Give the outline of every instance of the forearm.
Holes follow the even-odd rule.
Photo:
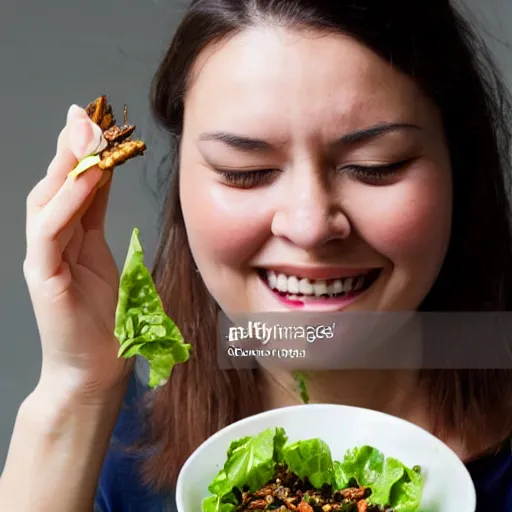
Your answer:
[[[116,391],[107,401],[86,404],[71,396],[57,398],[40,389],[36,389],[24,402],[19,410],[4,471],[0,480],[0,510],[15,510],[19,512],[91,512],[98,480],[110,439],[122,403],[123,390]]]

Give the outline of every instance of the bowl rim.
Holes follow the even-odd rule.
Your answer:
[[[312,404],[297,404],[260,412],[236,421],[224,427],[211,436],[198,446],[187,459],[180,470],[176,483],[176,502],[179,509],[184,509],[183,500],[183,476],[205,448],[213,444],[220,438],[226,436],[240,426],[254,421],[258,418],[264,417],[268,419],[285,414],[293,410],[306,409],[323,410],[342,409],[348,412],[358,411],[369,416],[375,416],[391,423],[398,424],[416,432],[426,438],[452,460],[468,483],[467,490],[469,494],[468,501],[472,509],[476,509],[476,489],[469,470],[453,449],[427,430],[407,420],[379,411],[367,408],[333,403],[316,403]]]

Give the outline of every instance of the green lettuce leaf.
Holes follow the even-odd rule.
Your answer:
[[[190,355],[191,345],[185,343],[182,335],[179,329],[170,317],[166,315],[160,298],[158,294],[150,272],[144,263],[144,253],[140,242],[138,229],[134,228],[120,281],[115,323],[115,335],[120,342],[119,357],[131,358],[136,355],[142,355],[149,363],[149,387],[154,388],[165,383],[168,379],[174,365],[188,361]]]
[[[284,464],[284,448],[288,440],[288,438],[283,428],[278,427],[275,434],[274,441],[274,459],[277,464]]]
[[[318,438],[289,443],[284,428],[270,428],[255,436],[247,436],[232,442],[227,452],[226,466],[216,475],[208,490],[214,495],[203,500],[202,512],[233,512],[239,503],[233,489],[241,490],[246,486],[251,492],[261,488],[275,477],[277,464],[284,464],[301,479],[308,479],[315,488],[319,489],[326,484],[332,486],[334,490],[340,490],[353,485],[360,485],[371,489],[371,494],[367,501],[372,504],[392,507],[394,512],[418,512],[423,491],[424,482],[418,467],[408,468],[399,461],[391,457],[387,458],[378,450],[370,446],[364,446],[347,451],[342,462],[333,460],[328,445]]]
[[[340,489],[348,487],[351,480],[355,479],[358,485],[370,488],[372,492],[367,501],[371,504],[391,506],[395,512],[416,512],[419,507],[423,490],[423,479],[419,471],[407,467],[399,461],[391,457],[385,458],[379,450],[369,446],[363,446],[346,452],[343,462],[334,462],[335,488]]]
[[[402,465],[404,472],[402,476],[392,487],[390,493],[390,502],[396,512],[417,512],[420,506],[424,485],[424,481],[419,468],[409,468]],[[388,461],[393,460],[397,464],[402,464],[398,461],[389,457]]]
[[[384,467],[384,457],[381,452],[369,446],[362,446],[362,447],[347,451],[342,462],[336,461],[334,464],[334,485],[336,489],[343,489],[349,487],[350,481],[354,478],[360,486],[373,487],[379,479]]]
[[[202,508],[202,512],[235,512],[237,507],[237,503],[233,503],[224,500],[218,496],[210,496],[203,501]]]
[[[296,381],[298,386],[301,398],[304,404],[308,404],[310,401],[309,395],[307,389],[305,376],[301,373],[297,371],[294,375]]]
[[[269,428],[255,436],[247,436],[232,442],[227,451],[227,459],[224,466],[215,477],[208,489],[213,495],[204,500],[202,506],[202,512],[228,512],[233,509],[223,507],[238,503],[233,493],[234,488],[241,490],[246,487],[251,491],[255,491],[263,486],[275,476],[277,462],[282,456],[282,451],[287,439],[283,428]]]
[[[253,437],[246,437],[231,444],[227,453],[227,460],[223,468],[217,475],[209,487],[211,493],[222,497],[231,492],[235,487],[240,489],[245,486],[254,491],[266,484],[274,475],[276,463],[274,459],[275,447],[275,439],[280,435],[277,429],[268,429]]]
[[[319,439],[309,439],[311,440],[300,441],[284,446],[283,450],[284,462],[293,473],[302,479],[307,478],[314,487],[318,489],[325,484],[330,485],[334,485],[334,465],[328,445],[323,441]]]

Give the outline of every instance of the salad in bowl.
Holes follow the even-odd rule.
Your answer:
[[[282,408],[257,414],[227,426],[204,442],[189,458],[183,467],[178,478],[176,499],[179,512],[247,512],[251,511],[344,512],[475,512],[476,494],[470,475],[464,465],[451,449],[425,430],[404,420],[368,409],[328,404],[307,404]]]

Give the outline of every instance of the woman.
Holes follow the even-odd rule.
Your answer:
[[[101,172],[94,168],[74,183],[65,177],[99,136],[81,108],[72,107],[47,174],[27,200],[27,252],[24,268],[41,336],[43,358],[40,382],[20,408],[0,489],[1,510],[91,511],[94,501],[99,511],[163,510],[183,461],[203,440],[228,423],[258,411],[299,402],[286,374],[219,370],[213,334],[218,310],[250,312],[289,311],[298,293],[304,309],[339,311],[509,311],[512,294],[510,214],[506,190],[510,135],[509,108],[504,89],[477,38],[446,1],[338,2],[311,0],[198,0],[192,3],[155,78],[152,99],[154,115],[168,131],[177,167],[170,172],[154,276],[168,312],[194,347],[192,361],[175,369],[169,383],[151,395],[147,424],[137,408],[121,408],[121,403],[132,403],[141,390],[131,363],[118,359],[113,327],[118,275],[103,234],[109,184],[97,190]],[[405,418],[435,433],[466,461],[476,483],[480,510],[512,510],[512,457],[506,443],[512,434],[511,371],[441,371],[403,372],[368,370],[313,375],[310,385],[311,399],[369,407]],[[319,301],[317,295],[333,292],[336,279],[349,296]],[[143,443],[143,454],[123,448]],[[113,430],[123,449],[109,443]],[[278,294],[273,273],[283,274]],[[377,268],[379,277],[372,281],[364,277]]]

